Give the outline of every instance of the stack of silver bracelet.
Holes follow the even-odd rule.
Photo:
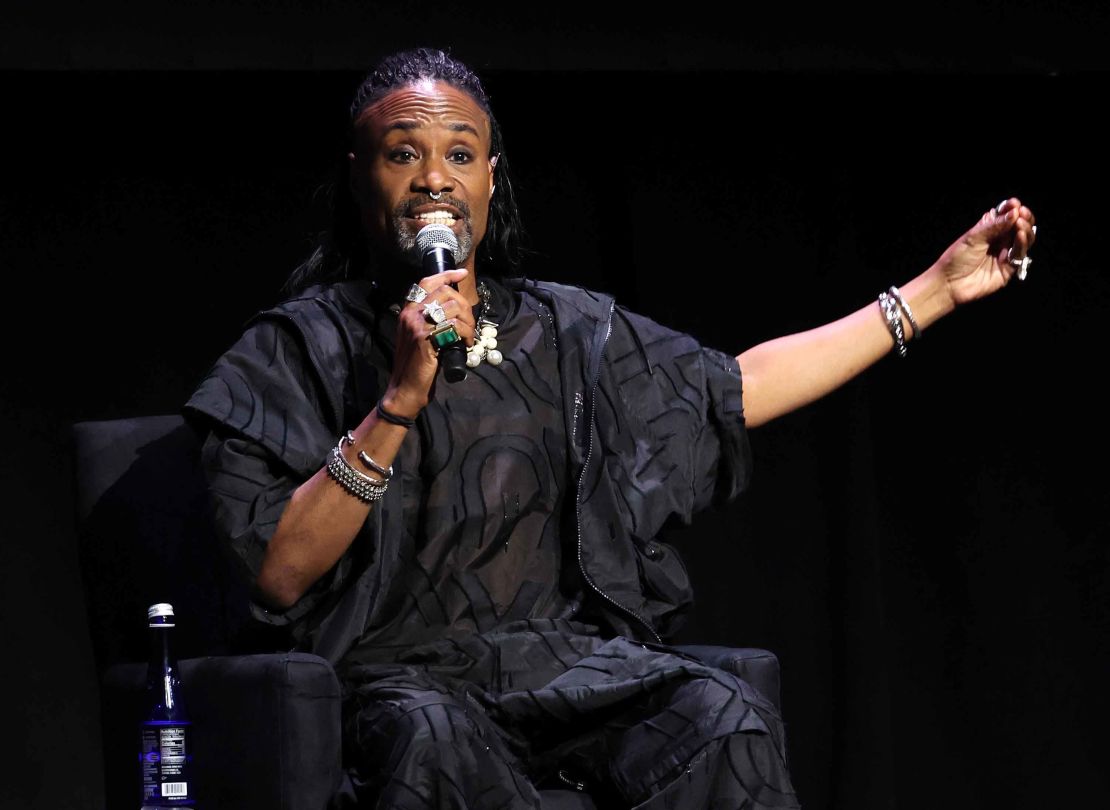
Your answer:
[[[907,353],[906,338],[902,318],[903,314],[910,325],[912,333],[911,337],[917,339],[921,337],[921,331],[908,304],[896,286],[891,285],[888,292],[879,293],[878,301],[889,330],[900,356],[905,357]]]
[[[348,462],[342,452],[344,443],[353,445],[355,440],[352,432],[348,431],[332,451],[327,466],[328,475],[347,492],[364,503],[370,503],[381,499],[386,491],[393,472],[392,466],[385,468],[376,463],[369,455],[362,451],[358,453],[359,460],[369,468],[383,477],[375,478],[356,469]]]

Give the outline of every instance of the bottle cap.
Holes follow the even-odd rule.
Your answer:
[[[149,607],[147,613],[149,619],[153,619],[157,617],[174,617],[174,612],[172,604],[166,603],[158,603]]]

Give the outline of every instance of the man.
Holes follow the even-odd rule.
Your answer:
[[[1025,267],[1034,235],[1032,212],[1010,199],[988,213],[924,273],[872,305],[824,327],[762,344],[733,359],[616,306],[610,297],[553,284],[497,280],[494,273],[513,270],[518,222],[499,129],[477,76],[439,51],[420,50],[387,57],[361,87],[352,106],[352,146],[333,233],[292,280],[293,297],[255,320],[188,402],[190,411],[211,430],[205,449],[218,523],[257,590],[259,620],[288,628],[300,646],[333,660],[345,688],[345,740],[351,780],[336,804],[369,807],[538,807],[536,786],[560,780],[583,785],[604,807],[796,807],[788,775],[781,719],[772,705],[744,682],[664,646],[661,641],[690,598],[682,564],[653,538],[668,517],[684,518],[743,489],[749,464],[746,430],[823,396],[963,302],[994,292]],[[415,236],[428,224],[448,227],[458,242],[458,268],[412,281]],[[451,385],[439,375],[439,347],[457,338],[470,350],[468,379]]]

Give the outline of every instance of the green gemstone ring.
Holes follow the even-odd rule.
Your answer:
[[[450,344],[460,340],[460,336],[453,323],[446,322],[438,325],[429,335],[428,338],[438,350],[439,350]]]

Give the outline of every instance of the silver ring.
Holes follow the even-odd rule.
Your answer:
[[[442,196],[443,192],[433,193],[429,192],[428,196],[434,201],[438,201]]]
[[[1017,277],[1019,281],[1024,281],[1027,276],[1029,267],[1033,260],[1027,255],[1019,259],[1012,258],[1012,247],[1007,251],[1007,261],[1017,272]]]
[[[445,311],[438,301],[432,301],[424,305],[424,312],[426,317],[436,324],[442,323],[446,317]]]
[[[417,284],[413,284],[410,288],[406,297],[406,301],[417,303],[421,302],[428,295],[427,291]]]

